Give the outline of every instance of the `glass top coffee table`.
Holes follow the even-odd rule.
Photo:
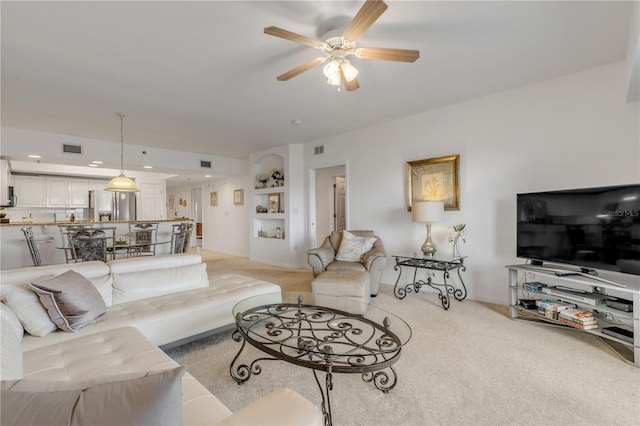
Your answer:
[[[359,373],[365,382],[372,382],[377,388],[386,393],[396,386],[397,374],[392,365],[400,359],[401,349],[411,338],[411,329],[405,321],[393,314],[377,307],[346,298],[304,293],[285,293],[264,294],[246,299],[238,303],[232,310],[237,324],[232,339],[243,344],[230,364],[230,374],[239,385],[263,371],[259,363],[266,360],[280,360],[311,369],[322,396],[322,409],[327,426],[332,424],[330,393],[333,387],[332,373]],[[248,363],[241,363],[240,358],[247,342],[269,356],[256,359]],[[324,386],[318,376],[318,371],[325,372]]]

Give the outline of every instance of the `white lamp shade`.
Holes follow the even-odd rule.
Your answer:
[[[444,210],[444,201],[425,201],[423,202],[417,202],[413,203],[412,208],[412,221],[417,222],[435,222],[443,220]]]

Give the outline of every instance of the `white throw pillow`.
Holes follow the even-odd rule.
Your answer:
[[[335,260],[354,262],[359,262],[364,254],[371,250],[378,237],[359,237],[343,229],[343,234],[340,246]]]
[[[24,333],[24,329],[18,318],[14,312],[4,303],[0,303],[0,317],[4,319],[11,327],[15,332],[16,336],[21,343]]]
[[[17,316],[25,330],[30,334],[39,337],[43,337],[56,330],[56,326],[51,320],[46,310],[42,305],[36,293],[26,284],[12,285],[3,291],[4,295],[3,300]],[[52,276],[45,276],[40,279],[50,278]]]

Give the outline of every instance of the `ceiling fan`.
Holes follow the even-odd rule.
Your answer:
[[[277,77],[278,81],[286,81],[298,75],[330,60],[323,70],[329,84],[340,87],[343,85],[347,91],[354,91],[360,87],[357,78],[358,70],[346,59],[348,55],[355,55],[357,58],[406,62],[415,62],[419,57],[419,50],[384,48],[356,48],[356,42],[389,7],[381,0],[366,0],[356,15],[345,29],[338,28],[331,30],[323,36],[323,41],[314,39],[276,27],[267,27],[263,29],[266,34],[307,45],[322,51],[324,56],[316,58]]]

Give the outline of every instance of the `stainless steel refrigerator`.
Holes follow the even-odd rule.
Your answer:
[[[124,220],[136,220],[136,193],[113,192],[98,190],[90,191],[89,198],[89,219],[95,221]]]

